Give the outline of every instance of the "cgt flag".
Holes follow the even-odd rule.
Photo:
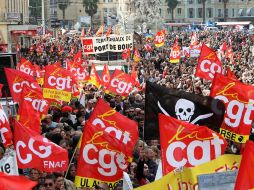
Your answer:
[[[215,51],[204,44],[203,43],[201,50],[200,56],[198,62],[197,68],[196,71],[195,76],[198,77],[208,80],[213,80],[214,78],[215,73],[222,73],[222,64],[218,57],[217,56]]]
[[[220,133],[224,137],[233,141],[241,143],[245,143],[249,138],[250,132],[254,118],[254,88],[253,86],[244,84],[234,79],[225,77],[221,74],[216,74],[212,86],[210,96],[223,101],[225,105],[226,109],[224,120],[221,126]]]
[[[145,105],[150,105],[145,107],[145,121],[144,136],[146,140],[158,139],[159,135],[158,117],[158,113],[162,113],[168,116],[170,116],[196,125],[207,126],[214,131],[219,132],[219,128],[223,120],[225,109],[223,102],[212,98],[181,91],[174,89],[167,88],[147,81],[146,86],[146,94]]]
[[[138,138],[138,128],[137,123],[129,119],[110,107],[108,104],[101,99],[99,99],[93,111],[93,112],[85,126],[86,133],[83,133],[80,151],[80,155],[78,159],[77,171],[75,179],[75,187],[95,187],[100,181],[108,183],[110,190],[114,188],[123,177],[123,171],[127,169],[129,163],[132,159],[132,153]]]
[[[110,81],[110,77],[111,79],[109,69],[107,64],[104,64],[104,67],[102,73],[101,82],[102,86],[106,87],[109,83]]]
[[[161,141],[162,165],[163,175],[165,175],[173,170],[184,166],[187,167],[194,167],[201,164],[205,163],[217,158],[223,154],[227,146],[227,142],[223,137],[212,130],[204,126],[199,126],[188,123],[159,113],[160,140]]]
[[[34,90],[26,85],[23,89],[22,92],[21,100],[19,110],[19,122],[25,126],[30,128],[40,134],[41,130],[40,131],[41,119],[42,116],[47,114],[50,105],[49,101],[45,100],[43,97],[42,92]]]
[[[55,64],[46,66],[45,71],[43,94],[43,97],[47,99],[60,100],[68,102],[70,101],[72,92],[73,86],[75,83],[74,77],[71,72],[60,67],[58,63]]]
[[[247,141],[242,158],[236,181],[235,188],[234,190],[249,190],[254,189],[254,176],[253,172],[254,156],[254,142],[252,141]]]
[[[17,121],[15,121],[14,132],[14,142],[15,148],[17,155],[18,167],[22,169],[27,168],[35,168],[42,171],[49,172],[53,172],[66,171],[68,167],[68,154],[67,150],[60,147],[34,131],[24,126]]]
[[[33,89],[35,89],[39,91],[41,91],[41,89],[36,80],[31,76],[27,74],[20,71],[8,68],[4,68],[5,73],[7,78],[8,83],[12,97],[15,102],[19,102],[21,97],[22,89],[24,85],[25,84],[29,86]]]

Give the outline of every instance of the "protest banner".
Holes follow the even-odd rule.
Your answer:
[[[9,152],[5,155],[4,156],[1,160],[0,158],[0,172],[1,172],[11,175],[19,175],[18,168],[17,164],[16,155],[15,151],[10,151],[12,152]]]
[[[84,53],[87,54],[98,54],[103,53],[108,51],[113,52],[122,52],[126,49],[129,48],[132,50],[134,46],[133,45],[133,36],[132,34],[129,34],[125,35],[111,35],[107,37],[106,36],[98,37],[86,37],[81,39],[82,44]]]
[[[198,176],[202,174],[210,174],[218,172],[222,172],[236,170],[239,168],[240,163],[241,159],[241,155],[231,155],[227,154],[229,155],[223,155],[216,159],[206,163],[197,166],[192,168],[184,168],[183,171],[177,172],[172,171],[166,175],[162,178],[151,183],[135,189],[133,190],[158,190],[156,189],[165,190],[197,190],[198,188]]]

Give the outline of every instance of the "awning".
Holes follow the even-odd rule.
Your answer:
[[[230,26],[243,25],[247,25],[251,24],[251,21],[244,21],[242,22],[216,22],[216,25],[219,26]]]
[[[13,30],[12,29],[11,34],[20,35],[24,35],[35,36],[37,34],[37,30]]]

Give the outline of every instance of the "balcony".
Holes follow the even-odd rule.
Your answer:
[[[22,19],[22,13],[7,12],[6,15],[7,22],[8,21],[21,21]]]

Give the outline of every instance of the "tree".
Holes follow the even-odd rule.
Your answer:
[[[227,15],[228,17],[227,13],[228,15],[227,10],[227,3],[230,1],[228,0],[223,0],[224,14],[224,22],[228,21],[227,20]]]
[[[83,0],[83,7],[85,7],[85,11],[91,18],[91,27],[93,23],[93,17],[97,12],[97,7],[98,9],[97,3],[100,1],[98,0]]]
[[[58,1],[58,6],[61,11],[62,9],[63,23],[64,23],[63,26],[65,26],[65,11],[69,4],[70,4],[69,0],[58,0],[57,3]]]
[[[206,4],[206,0],[202,0],[202,8],[203,14],[202,12],[203,16],[202,14],[203,18],[203,23],[205,23],[205,19],[206,17],[205,12],[206,6],[205,2]]]
[[[174,10],[177,6],[178,5],[178,1],[176,0],[165,0],[165,2],[166,2],[168,7],[169,7],[171,14],[171,18],[173,22],[174,19]]]

